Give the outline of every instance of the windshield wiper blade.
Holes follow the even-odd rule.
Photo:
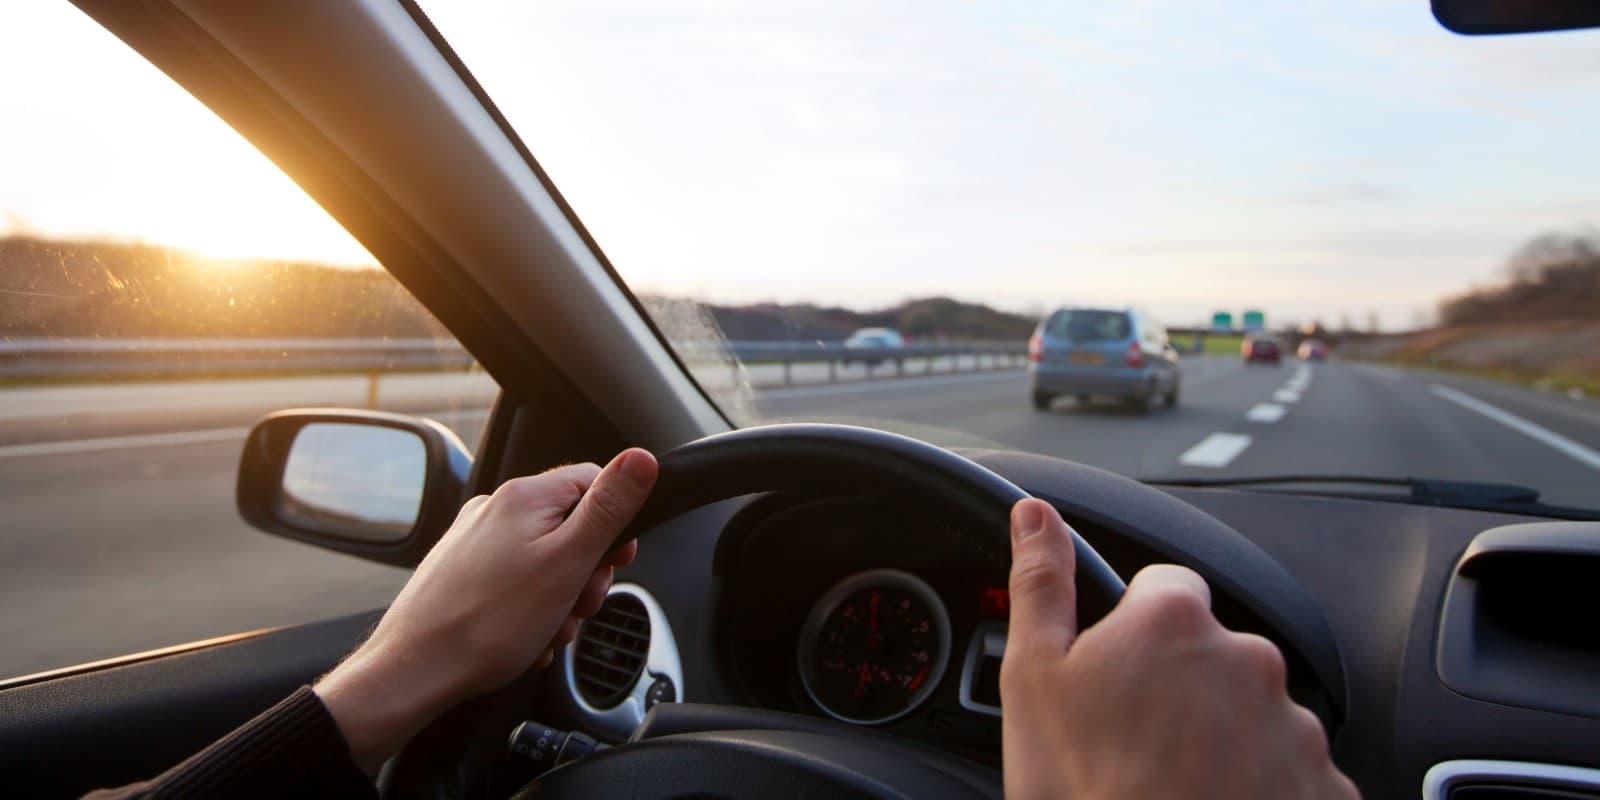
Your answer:
[[[1581,520],[1600,520],[1600,510],[1558,506],[1540,502],[1538,489],[1521,485],[1421,478],[1342,475],[1288,475],[1226,478],[1184,478],[1150,479],[1145,483],[1169,486],[1207,488],[1220,488],[1288,486],[1299,484],[1386,486],[1407,489],[1405,494],[1373,492],[1340,492],[1316,490],[1302,490],[1296,493],[1329,495],[1375,500],[1408,502],[1416,504],[1493,511]]]

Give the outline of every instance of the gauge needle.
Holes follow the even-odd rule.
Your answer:
[[[924,682],[928,675],[928,667],[923,667],[922,669],[908,685],[906,690],[914,692]]]

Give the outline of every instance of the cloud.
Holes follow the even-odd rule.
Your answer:
[[[1319,206],[1388,203],[1398,199],[1398,193],[1387,186],[1375,183],[1356,182],[1352,183],[1310,188],[1300,191],[1274,195],[1256,196],[1248,199],[1254,202],[1268,204],[1286,204],[1304,206]]]

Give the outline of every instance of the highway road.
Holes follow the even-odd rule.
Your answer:
[[[5,499],[0,538],[0,678],[239,631],[288,624],[380,606],[393,596],[407,574],[267,536],[239,522],[231,499],[238,446],[251,419],[275,407],[311,403],[362,405],[366,395],[362,379],[317,378],[0,392],[0,480]],[[1020,371],[954,374],[769,389],[755,396],[762,418],[845,421],[884,427],[951,446],[1011,447],[1048,453],[1142,478],[1326,474],[1407,476],[1518,483],[1540,488],[1547,502],[1600,507],[1600,403],[1468,378],[1350,363],[1246,367],[1232,358],[1186,360],[1181,405],[1142,416],[1105,401],[1082,407],[1067,398],[1045,413],[1031,409]],[[441,396],[423,376],[386,379],[379,406],[435,416],[474,442],[494,387],[480,376],[462,376]]]

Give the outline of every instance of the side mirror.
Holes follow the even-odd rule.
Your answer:
[[[257,423],[247,438],[241,458],[236,493],[237,507],[245,521],[264,532],[395,566],[415,566],[450,525],[464,499],[472,458],[456,435],[441,424],[421,418],[379,412],[332,409],[298,409],[271,414]]]
[[[1505,34],[1565,30],[1600,26],[1600,5],[1591,0],[1430,0],[1434,16],[1445,28],[1463,35]]]

